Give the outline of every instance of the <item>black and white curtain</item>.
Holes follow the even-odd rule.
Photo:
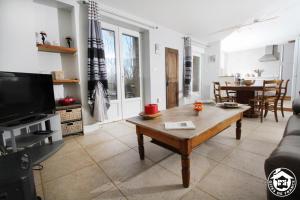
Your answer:
[[[191,38],[189,37],[184,37],[184,89],[183,93],[184,97],[187,97],[191,95],[191,89],[192,71],[192,55]]]
[[[98,6],[95,1],[89,0],[88,21],[89,26],[88,35],[88,102],[90,109],[91,115],[98,121],[102,121],[107,119],[107,110],[110,106],[108,92],[108,88],[107,71],[105,61],[104,44],[103,44],[101,28],[100,17],[98,10]]]

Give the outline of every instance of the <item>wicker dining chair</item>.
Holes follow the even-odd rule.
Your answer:
[[[280,92],[280,97],[278,103],[278,107],[280,107],[281,113],[283,118],[284,116],[284,101],[285,101],[288,88],[288,84],[290,80],[288,79],[289,80],[285,80],[282,82],[282,86]]]
[[[234,102],[236,102],[237,96],[237,92],[233,90],[226,90],[227,97],[231,98]],[[225,85],[228,86],[235,85],[233,83],[226,81],[225,80]]]
[[[259,110],[260,121],[263,122],[263,118],[267,116],[269,110],[274,112],[275,119],[277,123],[278,121],[277,111],[278,105],[278,101],[280,96],[280,92],[282,83],[282,80],[264,80],[262,94],[255,97],[256,98],[252,100],[254,105],[256,105],[258,112]]]
[[[215,99],[215,102],[218,103],[233,101],[233,98],[226,96],[222,96],[222,92],[220,82],[213,82],[213,86]]]

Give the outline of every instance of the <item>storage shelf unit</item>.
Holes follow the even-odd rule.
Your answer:
[[[62,134],[61,127],[59,123],[59,116],[56,114],[48,114],[42,118],[32,119],[32,121],[23,123],[19,123],[15,125],[0,127],[0,144],[9,152],[11,151],[16,152],[20,150],[31,148],[37,146],[51,145],[55,142],[60,141],[62,144]],[[52,130],[52,132],[48,134],[38,135],[32,133],[41,130]],[[54,151],[62,145],[55,145],[56,146],[47,148]],[[46,155],[39,155],[45,158]],[[50,153],[52,152],[47,152]]]
[[[82,113],[82,108],[80,104],[72,104],[74,105],[64,106],[58,106],[56,107],[56,111],[59,115],[60,114],[61,121],[62,135],[65,136],[77,134],[83,134],[83,130]]]
[[[54,1],[55,3],[50,2],[49,0],[34,2],[35,6],[36,19],[35,33],[39,33],[41,30],[47,33],[46,41],[50,41],[54,44],[57,43],[57,45],[50,45],[44,44],[40,35],[36,34],[36,41],[35,46],[39,63],[44,68],[46,73],[52,73],[56,71],[62,71],[64,72],[63,80],[53,80],[55,99],[58,103],[59,100],[68,96],[77,99],[81,102],[81,96],[80,83],[81,71],[79,67],[79,55],[80,42],[78,37],[79,33],[75,27],[77,22],[76,20],[79,15],[78,4],[76,1],[66,1],[62,0]],[[81,105],[76,105],[80,110],[80,116],[75,119],[73,118],[69,120],[59,121],[60,128],[64,128],[63,135],[75,134],[75,132],[70,131],[79,127],[80,133],[83,133],[81,107]],[[66,110],[70,111],[67,115],[70,113],[74,114],[78,114],[78,110],[74,110],[68,106],[67,107],[57,106],[56,109],[58,114],[62,110]],[[72,37],[71,46],[73,48],[68,48],[66,37]],[[53,14],[49,15],[45,10],[46,10]],[[50,21],[54,23],[45,23],[45,21]],[[80,126],[78,121],[81,121]]]
[[[56,141],[51,144],[45,144],[41,146],[34,146],[28,149],[30,153],[33,165],[34,164],[38,164],[42,162],[51,156],[55,153],[64,145],[64,141],[62,140],[58,140],[60,141]]]
[[[52,45],[38,44],[37,43],[38,51],[40,51],[56,53],[73,54],[77,52],[77,49],[75,48],[71,48],[59,46]]]
[[[53,80],[53,84],[74,84],[79,83],[79,80],[75,79],[65,79],[63,80]]]
[[[30,147],[43,141],[47,138],[51,137],[52,135],[58,133],[54,131],[52,133],[48,134],[39,135],[31,133],[15,136],[15,138],[17,149],[21,148]],[[7,139],[6,141],[6,145],[8,146],[12,146],[12,142],[11,139]]]

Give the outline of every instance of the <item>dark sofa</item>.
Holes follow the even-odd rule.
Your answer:
[[[278,197],[271,192],[267,186],[268,199],[300,199],[300,98],[298,98],[293,101],[293,115],[289,119],[286,126],[283,136],[280,142],[276,148],[265,162],[265,174],[267,179],[272,171],[278,168],[286,168],[292,171],[295,175],[297,180],[297,184],[295,190],[289,195],[285,197]]]

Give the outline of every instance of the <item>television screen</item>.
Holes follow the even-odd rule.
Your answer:
[[[19,120],[36,115],[52,113],[55,109],[55,103],[53,87],[52,76],[48,74],[34,74],[26,73],[4,72],[0,72],[0,123],[2,125],[11,121]]]

